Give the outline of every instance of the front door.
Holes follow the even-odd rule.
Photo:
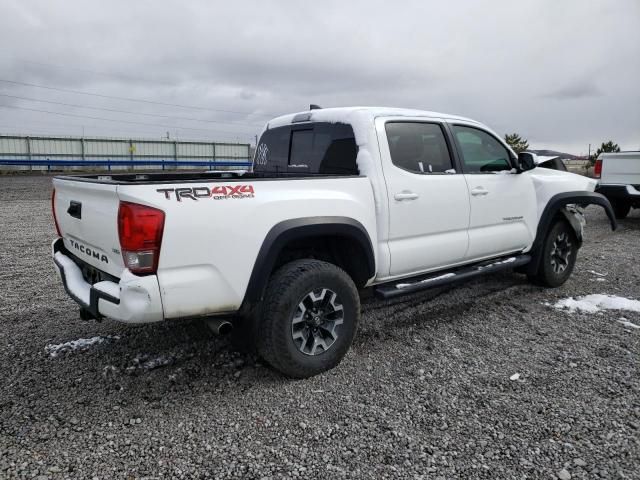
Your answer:
[[[389,227],[388,242],[390,254],[390,276],[407,275],[446,267],[463,261],[468,247],[467,231],[470,211],[468,189],[463,175],[455,169],[451,153],[451,147],[445,138],[443,126],[436,122],[397,120],[380,120],[378,128],[384,176],[388,195],[389,209]]]
[[[507,148],[490,133],[475,127],[464,125],[451,125],[468,188],[471,207],[469,230],[469,245],[466,260],[476,260],[519,251],[531,245],[535,236],[537,213],[536,196],[532,180],[527,172],[516,174],[513,164],[512,155]]]

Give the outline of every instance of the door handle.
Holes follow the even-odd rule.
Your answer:
[[[394,196],[395,200],[399,201],[410,200],[414,200],[420,197],[419,196],[419,195],[415,193],[406,191],[404,191],[400,193],[396,193]]]
[[[483,187],[477,187],[471,190],[471,194],[474,196],[483,196],[488,194],[490,192]]]

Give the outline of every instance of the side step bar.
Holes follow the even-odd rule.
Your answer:
[[[531,261],[531,255],[519,255],[500,258],[451,271],[443,271],[427,276],[414,277],[410,279],[399,280],[377,286],[374,290],[376,297],[384,299],[389,299],[416,292],[472,278],[477,276],[494,273],[503,270],[510,269],[525,265]]]

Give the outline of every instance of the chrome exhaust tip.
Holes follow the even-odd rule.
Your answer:
[[[212,318],[206,320],[208,328],[216,335],[223,336],[229,334],[233,328],[233,324],[229,321],[225,319],[219,318]]]

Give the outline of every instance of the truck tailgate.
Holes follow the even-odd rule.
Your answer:
[[[601,178],[601,182],[607,184],[640,185],[640,152],[624,152],[608,155],[603,153],[603,158]]]
[[[117,185],[60,179],[53,179],[55,191],[53,206],[60,231],[63,237],[66,249],[78,258],[90,265],[113,276],[120,277],[125,267],[120,251],[117,220],[119,204]]]

